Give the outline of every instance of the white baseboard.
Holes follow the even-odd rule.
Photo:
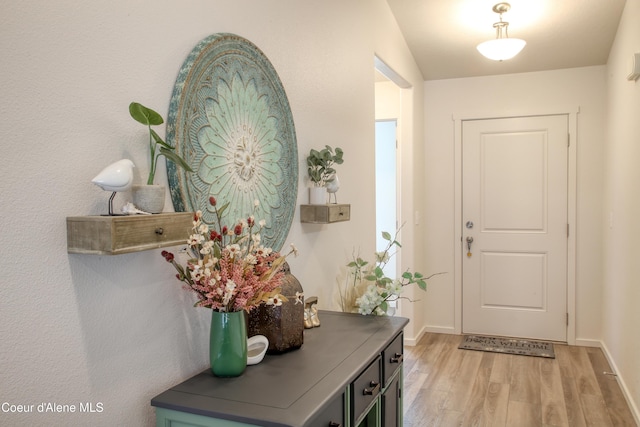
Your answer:
[[[415,346],[426,332],[434,333],[451,334],[456,334],[454,328],[450,327],[441,327],[427,326],[423,326],[422,328],[415,337],[410,337],[404,336],[404,344],[408,346]]]
[[[621,388],[623,394],[625,398],[634,417],[636,424],[640,426],[640,412],[637,403],[632,400],[631,395],[623,377],[620,374],[616,364],[609,351],[607,347],[603,342],[599,342],[599,346],[603,352],[608,362],[611,367],[617,381]]]
[[[418,333],[416,337],[408,337],[406,334],[403,341],[405,346],[408,346],[413,347],[417,345],[417,343],[424,334],[425,332],[423,327]]]
[[[594,347],[602,348],[602,342],[597,340],[583,339],[576,338],[575,341],[575,346]]]
[[[424,328],[424,332],[447,334],[460,335],[456,332],[454,327],[442,326],[425,326]]]

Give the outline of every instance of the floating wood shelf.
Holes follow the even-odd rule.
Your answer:
[[[326,204],[322,205],[300,205],[300,212],[301,222],[306,223],[316,223],[325,224],[350,220],[350,204]]]
[[[148,215],[112,216],[95,216],[67,217],[67,253],[112,255],[121,254],[186,244],[192,225],[193,213],[185,212],[167,213]]]

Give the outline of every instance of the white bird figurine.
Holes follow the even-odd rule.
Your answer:
[[[113,192],[109,200],[109,216],[113,216],[113,199],[117,192],[126,191],[131,188],[133,181],[133,168],[135,167],[132,161],[128,159],[122,159],[104,168],[97,176],[92,179],[92,182],[104,190]]]
[[[340,182],[336,173],[334,173],[327,181],[326,185],[326,189],[329,194],[329,201],[331,204],[331,194],[333,194],[335,199],[335,203],[337,204],[337,196],[336,194],[340,187]]]

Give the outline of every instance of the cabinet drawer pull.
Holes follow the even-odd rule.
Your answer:
[[[403,358],[403,355],[400,353],[395,353],[393,358],[392,356],[389,363],[398,363],[402,362]]]
[[[370,387],[374,387],[372,388],[365,388],[363,391],[363,395],[373,395],[378,392],[380,388],[380,382],[370,381]]]
[[[342,425],[341,423],[333,422],[335,421],[330,421],[328,425],[330,427],[341,427]]]
[[[161,235],[165,232],[164,231],[162,227],[159,227],[155,229],[155,234],[160,235]]]

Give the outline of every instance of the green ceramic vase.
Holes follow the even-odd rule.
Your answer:
[[[214,375],[220,377],[235,377],[240,375],[244,372],[247,362],[247,332],[244,312],[219,312],[212,309],[212,318],[210,336],[210,357],[211,369]]]

